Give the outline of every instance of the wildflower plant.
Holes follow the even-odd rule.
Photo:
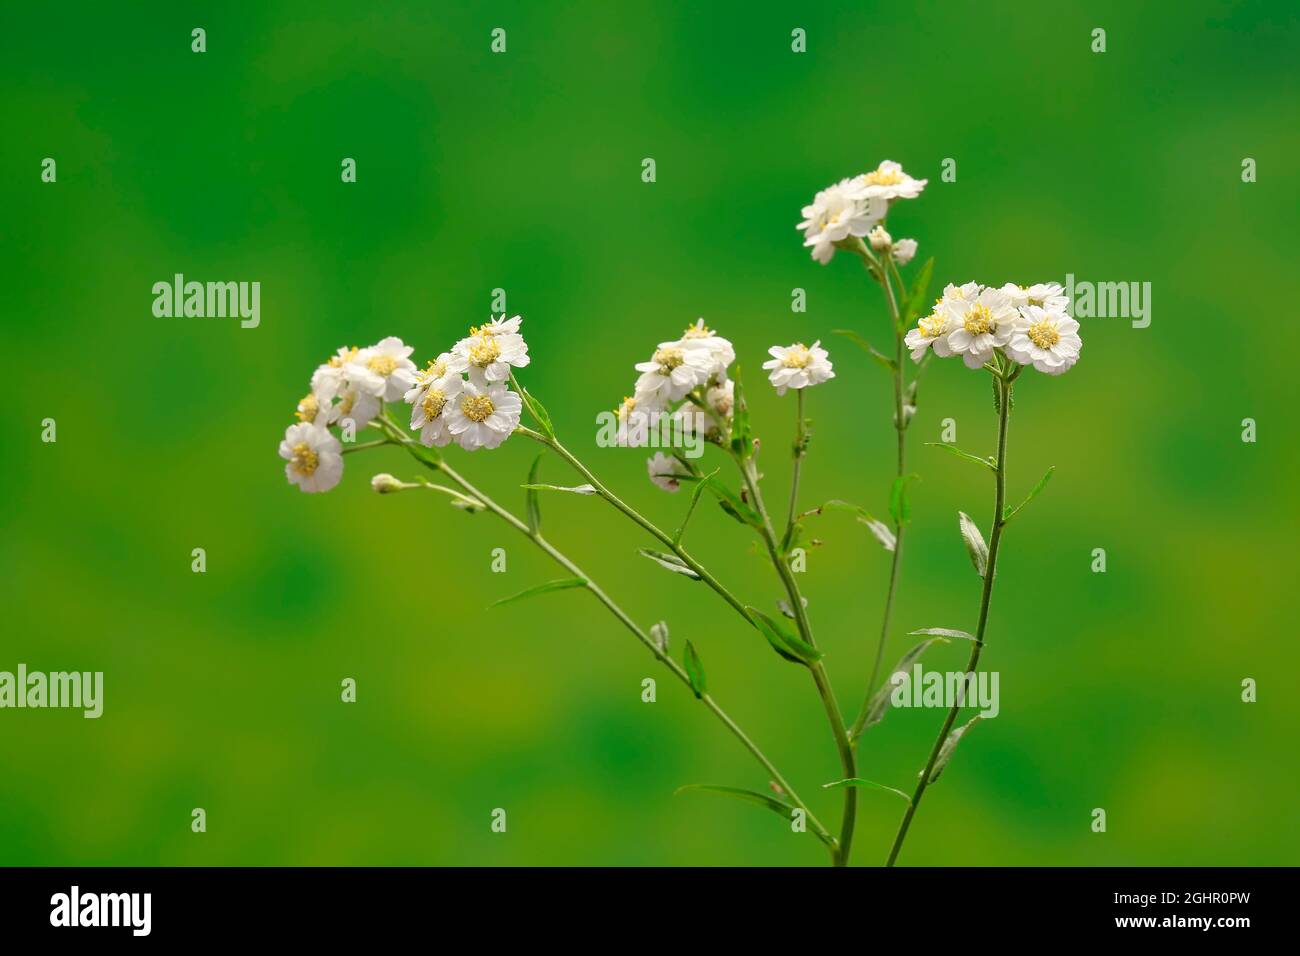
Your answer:
[[[367,348],[343,348],[318,367],[279,448],[287,478],[303,492],[327,492],[342,479],[345,455],[388,445],[405,450],[423,470],[409,480],[378,472],[370,482],[379,494],[431,489],[465,512],[489,512],[529,540],[561,569],[563,576],[502,600],[518,600],[562,589],[585,589],[724,725],[763,769],[767,789],[708,784],[682,787],[756,802],[786,819],[794,831],[814,834],[836,866],[848,864],[854,840],[858,791],[866,787],[897,794],[907,805],[886,861],[895,862],[928,786],[938,779],[959,741],[980,717],[955,727],[964,699],[951,706],[911,793],[859,775],[857,747],[865,732],[881,722],[890,706],[893,681],[879,679],[901,572],[902,541],[908,516],[905,433],[915,412],[917,380],[933,358],[961,357],[966,368],[990,374],[998,419],[997,451],[984,458],[947,444],[943,449],[992,475],[995,502],[986,540],[974,519],[960,513],[959,532],[983,586],[973,631],[928,626],[909,632],[925,638],[901,659],[890,677],[907,670],[932,644],[963,639],[971,644],[965,675],[973,679],[984,647],[998,556],[1006,527],[1047,482],[1050,470],[1014,509],[1007,504],[1007,444],[1014,385],[1026,368],[1057,376],[1077,362],[1082,341],[1060,285],[948,285],[930,309],[924,308],[934,261],[926,261],[909,284],[901,271],[915,258],[916,241],[891,238],[886,220],[897,201],[918,198],[927,185],[888,160],[870,172],[841,181],[818,193],[799,224],[815,261],[827,265],[839,250],[857,257],[884,294],[893,342],[888,352],[878,350],[859,332],[841,330],[888,370],[893,380],[893,421],[898,446],[887,523],[840,499],[806,511],[799,508],[800,479],[811,436],[805,407],[809,390],[832,381],[837,373],[821,341],[772,346],[762,367],[775,393],[793,404],[790,483],[782,511],[770,509],[760,462],[762,446],[751,421],[736,347],[700,320],[653,349],[616,413],[620,440],[646,431],[650,420],[668,416],[683,434],[703,441],[712,457],[657,451],[646,463],[648,479],[665,493],[687,493],[683,516],[674,531],[660,527],[611,490],[560,438],[544,406],[516,378],[531,363],[520,316],[493,318],[417,369],[412,348],[393,336]],[[540,498],[555,492],[597,497],[650,538],[639,554],[663,570],[704,584],[781,660],[804,670],[823,706],[839,765],[839,778],[822,785],[842,792],[838,827],[826,826],[777,766],[713,696],[700,650],[688,639],[675,648],[667,621],[643,627],[599,583],[542,534]],[[892,555],[879,637],[867,651],[874,663],[856,718],[850,723],[836,698],[813,624],[814,611],[802,594],[793,567],[807,520],[829,508],[851,509]],[[689,522],[706,498],[753,534],[771,566],[777,591],[769,612],[746,602],[695,557],[685,544]],[[484,494],[452,461],[451,445],[470,452],[497,448],[516,433],[543,447],[528,476],[524,511],[518,515]],[[575,471],[581,483],[563,486],[538,481],[541,462],[549,452]],[[362,429],[377,437],[357,442]]]

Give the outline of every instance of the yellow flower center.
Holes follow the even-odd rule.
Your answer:
[[[376,355],[367,360],[367,367],[372,371],[382,376],[387,377],[396,369],[398,362],[394,357],[387,355]]]
[[[685,329],[683,337],[689,339],[704,338],[708,338],[712,336],[714,332],[702,323],[689,326]]]
[[[1054,322],[1047,318],[1030,326],[1026,333],[1031,342],[1040,349],[1050,349],[1060,341],[1060,335]]]
[[[662,348],[655,351],[652,361],[660,366],[659,372],[666,375],[684,363],[684,354],[681,349],[671,348]]]
[[[428,360],[426,369],[422,370],[417,373],[417,380],[422,383],[441,378],[446,374],[446,363],[439,360]]]
[[[494,406],[491,399],[488,395],[466,395],[462,398],[461,411],[466,417],[472,421],[480,423],[486,420],[494,411]]]
[[[982,304],[976,304],[966,314],[964,318],[964,330],[973,336],[991,332],[994,326],[994,322],[989,308]]]
[[[620,406],[616,409],[616,413],[620,419],[626,419],[635,408],[637,403],[635,398],[625,396]]]
[[[300,421],[309,422],[313,422],[319,413],[319,402],[314,394],[307,394],[298,404],[296,416]]]
[[[469,357],[472,364],[480,368],[485,368],[497,361],[501,353],[500,345],[492,335],[486,334],[479,337],[477,341],[469,347]]]
[[[812,362],[812,356],[810,350],[802,344],[793,346],[782,360],[782,365],[787,368],[798,369],[806,368]]]
[[[295,471],[304,476],[311,476],[319,465],[319,459],[317,453],[305,442],[301,442],[293,447],[292,465]]]
[[[358,347],[349,347],[344,350],[342,355],[337,354],[328,360],[328,366],[335,368],[339,368],[355,359],[359,351]]]
[[[350,413],[355,402],[356,396],[356,392],[351,392],[342,396],[338,407],[341,416],[345,416]]]
[[[922,335],[928,338],[934,338],[942,334],[946,326],[946,318],[936,313],[922,318],[918,321],[918,328]]]
[[[440,389],[429,389],[422,401],[421,406],[427,420],[432,421],[440,415],[446,403],[446,397],[444,391]]]
[[[866,174],[865,181],[871,185],[896,185],[903,182],[903,175],[901,169],[895,168],[885,169],[883,165],[876,170]]]

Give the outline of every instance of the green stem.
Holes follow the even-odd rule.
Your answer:
[[[751,501],[762,522],[761,532],[772,563],[785,589],[801,637],[809,646],[816,647],[816,643],[799,588],[784,554],[778,547],[774,529],[762,497],[753,460],[734,456],[739,468]],[[809,667],[829,722],[845,779],[857,776],[853,750],[843,718],[824,665],[820,659]],[[846,866],[849,859],[856,820],[857,787],[845,786],[840,838],[834,862],[836,866]]]
[[[996,374],[999,403],[995,505],[974,645],[971,650],[965,672],[973,678],[985,643],[985,637],[997,560],[1004,526],[1007,433],[1011,400],[1011,384],[1017,375],[999,370]],[[943,744],[947,739],[964,701],[958,700],[949,710],[896,835],[886,865],[892,867],[896,861],[920,802],[928,786],[929,780]]]
[[[804,390],[799,388],[796,392],[797,398],[797,417],[796,434],[793,449],[792,479],[787,523],[782,545],[782,551],[788,551],[792,543],[798,515],[797,504],[801,473],[801,465],[806,453],[807,436],[804,409]]]

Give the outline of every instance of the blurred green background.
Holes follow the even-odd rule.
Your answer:
[[[0,711],[0,864],[823,864],[822,848],[756,807],[673,791],[684,783],[766,785],[752,759],[591,599],[575,591],[488,611],[490,602],[558,574],[500,521],[458,513],[430,495],[374,496],[371,473],[416,473],[396,450],[349,456],[343,484],[330,495],[305,496],[286,484],[276,446],[315,365],[337,347],[399,334],[429,358],[486,317],[494,287],[522,314],[534,361],[524,376],[567,440],[621,495],[670,528],[688,504],[649,485],[640,451],[596,448],[594,416],[631,390],[635,363],[700,315],[733,340],[746,368],[774,509],[783,509],[794,412],[756,374],[768,345],[820,338],[830,346],[838,378],[808,394],[815,430],[802,501],[848,498],[883,512],[893,470],[888,376],[831,329],[888,338],[880,295],[852,260],[814,265],[793,226],[816,189],[891,157],[931,184],[889,224],[937,259],[935,281],[1150,281],[1152,325],[1085,319],[1083,360],[1068,376],[1022,378],[1009,441],[1012,498],[1056,464],[1055,480],[1007,533],[984,663],[1001,674],[1001,715],[972,734],[921,809],[901,861],[908,864],[1296,864],[1298,854],[1295,416],[1296,5],[1279,3],[1019,4],[388,4],[6,5],[0,23],[4,110],[0,166],[7,385],[3,429],[0,668],[104,670],[106,714],[95,722],[70,711]],[[805,674],[781,661],[709,592],[636,556],[651,541],[598,500],[555,495],[543,502],[545,530],[646,626],[661,617],[701,649],[712,689],[830,823],[841,799],[817,786],[840,776],[820,705]],[[914,513],[888,661],[924,626],[973,627],[979,589],[956,530],[958,508],[987,525],[992,487],[971,467],[924,446],[953,417],[962,447],[990,452],[995,425],[988,384],[953,361],[928,371],[910,438]],[[883,600],[888,556],[844,514],[820,518],[804,586],[843,708],[860,702]],[[262,323],[152,317],[150,285],[179,271],[194,279],[261,281]],[[739,526],[710,506],[693,523],[690,546],[748,602],[770,608],[778,583]],[[862,775],[909,788],[942,718],[937,711],[895,711],[862,744]],[[517,436],[499,451],[451,456],[471,479],[513,505],[537,447]],[[902,810],[894,796],[864,793],[854,862],[881,863]],[[930,667],[959,669],[967,649],[948,646],[926,657]],[[561,461],[547,460],[542,479],[573,483]],[[643,677],[659,678],[658,703],[640,702]],[[358,183],[340,183],[341,158],[357,159]],[[190,833],[191,808],[207,809],[208,833]],[[342,678],[358,680],[358,703],[339,702]],[[507,29],[508,53],[489,52],[492,28]],[[494,807],[508,810],[508,833],[489,832]],[[1258,703],[1239,701],[1244,677],[1259,681]],[[57,184],[39,182],[45,156],[58,160]],[[57,419],[58,443],[40,442],[42,418]],[[1092,808],[1107,809],[1108,833],[1090,832]],[[490,573],[494,547],[507,548],[508,573]],[[192,548],[207,549],[207,574],[190,572]],[[207,53],[191,53],[191,28],[207,29]],[[1240,441],[1244,417],[1258,420],[1258,443]],[[808,312],[791,314],[793,288],[807,289]],[[1244,157],[1258,161],[1258,183],[1240,181]],[[807,30],[808,53],[791,53],[793,28]],[[1090,52],[1092,28],[1107,30],[1107,52]],[[642,158],[657,160],[658,182],[641,182]],[[956,182],[938,181],[943,158],[957,160]],[[1108,551],[1107,573],[1089,571],[1096,547]]]

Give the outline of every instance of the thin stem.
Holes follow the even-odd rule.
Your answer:
[[[385,438],[356,444],[352,443],[344,444],[341,453],[345,455],[350,453],[391,444],[391,439]]]
[[[785,588],[801,638],[810,646],[817,647],[801,593],[784,554],[778,547],[772,523],[763,501],[753,461],[733,455],[739,468],[751,501],[761,520],[761,533],[773,565]],[[809,667],[829,722],[845,779],[856,777],[856,763],[844,720],[824,665],[819,659]],[[835,866],[846,866],[849,858],[855,826],[857,798],[856,787],[845,786],[840,838],[835,860]]]
[[[999,370],[996,380],[999,404],[995,505],[975,639],[965,671],[973,679],[984,644],[994,578],[1004,524],[1007,435],[1011,400],[1011,384],[1017,373],[1005,374]],[[949,710],[896,835],[886,865],[892,867],[896,861],[914,816],[928,784],[940,751],[947,738],[964,702],[959,698]]]
[[[787,523],[783,541],[783,549],[788,550],[792,542],[798,516],[797,505],[801,473],[801,464],[806,455],[807,436],[804,409],[804,389],[796,389],[797,403],[796,407],[797,417],[796,434],[793,449],[792,479]]]
[[[529,539],[553,560],[575,577],[582,579],[587,589],[682,683],[690,690],[692,684],[684,669],[672,658],[611,598],[579,567],[536,531],[470,483],[445,462],[432,463],[412,453],[414,458],[430,470],[443,473],[463,490],[468,497],[474,499]],[[804,812],[815,833],[830,849],[833,859],[838,858],[838,849],[834,838],[798,794],[776,766],[710,694],[704,692],[699,699],[711,711],[757,760],[795,806]],[[398,432],[399,443],[411,449],[417,444]]]

